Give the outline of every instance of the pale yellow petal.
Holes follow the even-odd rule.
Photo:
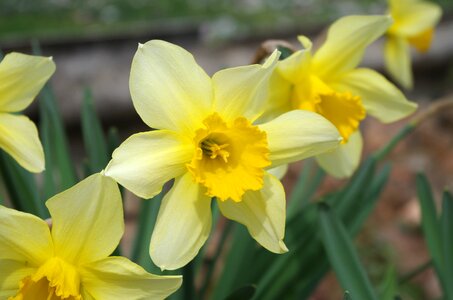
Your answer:
[[[312,112],[300,110],[295,110],[284,114],[269,122],[258,126],[267,133],[270,155],[269,157],[272,163],[271,167],[275,167],[284,164],[304,159],[332,149],[338,146],[341,140],[340,134],[333,124],[320,115]]]
[[[385,58],[385,65],[387,70],[394,80],[400,84],[407,89],[411,89],[413,85],[413,81],[411,61],[410,50],[408,43],[405,39],[396,36],[388,35],[385,44],[384,54]]]
[[[315,157],[320,166],[328,173],[333,176],[338,178],[342,178],[351,176],[358,166],[360,161],[362,149],[363,144],[362,137],[359,131],[357,131],[351,135],[347,143],[341,145],[337,148],[332,151],[324,153]]]
[[[314,55],[312,67],[313,72],[324,80],[327,81],[341,73],[353,69],[358,65],[362,58],[366,47],[382,35],[392,23],[390,16],[376,15],[374,16],[349,16],[341,18],[331,25],[328,31],[326,42],[321,47]]]
[[[38,266],[44,262],[53,255],[53,246],[49,228],[46,222],[35,216],[27,213],[20,212],[16,210],[0,206],[0,260],[6,259],[26,262],[31,266]]]
[[[370,69],[355,69],[342,76],[337,83],[331,85],[334,89],[345,92],[350,92],[361,97],[361,101],[367,112],[369,114],[377,118],[384,123],[394,122],[409,115],[415,111],[417,107],[416,103],[408,101],[402,92],[398,88],[388,81],[385,77]]]
[[[286,174],[288,170],[288,164],[284,164],[267,170],[267,172],[274,176],[278,179],[281,180]]]
[[[194,182],[191,174],[187,173],[181,177],[176,179],[172,188],[164,198],[161,205],[150,244],[150,255],[154,263],[162,269],[173,270],[182,267],[191,261],[197,254],[209,235],[211,228],[211,199],[205,195],[205,188]]]
[[[20,261],[12,260],[0,259],[0,299],[8,299],[9,296],[14,296],[19,288],[19,284],[21,280],[28,276],[32,275],[38,268],[28,265],[28,261]]]
[[[311,62],[311,55],[312,43],[308,38],[303,36],[299,36],[299,39],[304,48],[304,49],[295,52],[287,58],[278,62],[276,70],[280,75],[288,81],[294,84],[306,79],[309,74],[310,70]]]
[[[46,203],[51,215],[53,224],[52,233],[56,255],[70,263],[77,264],[89,263],[106,257],[112,253],[117,246],[122,236],[124,229],[123,211],[121,197],[117,184],[111,178],[98,174],[94,174],[71,188],[49,199]]]
[[[280,53],[276,50],[267,60],[263,65],[256,64],[226,69],[217,72],[213,77],[215,100],[214,110],[218,112],[225,121],[232,121],[238,117],[242,116],[247,118],[252,122],[264,112],[265,108],[264,104],[268,96],[269,90],[269,80],[278,60]]]
[[[182,276],[159,276],[148,273],[143,268],[123,257],[109,257],[102,260],[94,262],[86,266],[81,269],[82,284],[84,289],[89,295],[95,299],[126,300],[164,299],[177,290],[182,284]]]
[[[241,202],[235,202],[231,200],[223,201],[217,201],[220,211],[225,217],[238,222],[246,226],[250,234],[257,242],[270,251],[276,253],[283,253],[289,251],[283,241],[285,230],[286,206],[285,193],[282,185],[279,180],[267,172],[264,177],[264,184],[262,189],[258,191],[250,191],[246,192]]]
[[[45,166],[44,161],[44,154],[42,146],[38,136],[38,132],[34,123],[26,117],[21,115],[15,115],[7,113],[0,113],[0,148],[1,148],[10,155],[24,168],[31,172],[39,172],[43,171]]]
[[[442,12],[440,6],[431,1],[411,0],[389,0],[391,14],[395,22],[389,30],[393,34],[406,37],[415,36],[435,26],[439,22]]]
[[[113,152],[112,159],[105,171],[105,175],[112,177],[119,183],[140,197],[147,199],[153,197],[161,191],[164,184],[171,179],[179,176],[187,170],[185,165],[191,161],[194,151],[194,146],[193,142],[182,136],[167,130],[157,130],[133,135],[124,142]]]
[[[265,109],[264,113],[254,122],[257,124],[267,122],[288,111],[293,109],[291,100],[291,96],[293,88],[293,84],[281,76],[278,72],[274,71],[269,81],[269,93],[266,101],[264,105]]]
[[[203,119],[209,113],[212,106],[213,96],[211,79],[196,62],[191,54],[179,46],[159,40],[152,40],[139,46],[132,63],[129,85],[134,106],[140,116],[147,125],[153,128],[188,132],[192,132],[200,127]]]
[[[6,55],[0,64],[0,112],[16,112],[25,109],[33,100],[46,82],[55,71],[55,65],[51,57],[32,56],[19,53],[11,53]]]

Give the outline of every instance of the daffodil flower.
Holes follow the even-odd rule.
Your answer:
[[[53,197],[46,203],[52,218],[52,228],[44,221],[36,216],[0,206],[0,299],[19,300],[59,300],[150,299],[163,299],[176,290],[183,283],[180,276],[163,277],[147,273],[144,269],[123,257],[109,257],[118,244],[124,230],[123,212],[121,198],[117,185],[112,179],[96,173],[75,186]]]
[[[252,65],[222,70],[210,78],[195,61],[192,55],[180,47],[163,41],[154,40],[139,46],[132,63],[130,89],[133,103],[139,115],[149,127],[159,129],[133,135],[115,150],[105,173],[140,197],[150,198],[159,193],[164,183],[175,178],[173,186],[164,198],[160,208],[150,244],[150,255],[154,262],[163,269],[176,269],[188,263],[197,253],[206,240],[211,229],[211,199],[216,197],[221,213],[226,217],[244,224],[254,239],[270,251],[280,253],[288,251],[283,241],[285,221],[285,196],[283,188],[278,179],[268,173],[269,169],[325,151],[336,146],[341,139],[335,127],[322,116],[306,111],[298,110],[285,114],[270,122],[257,126],[253,124],[263,111],[267,92],[266,83],[277,61],[278,53],[274,53],[264,65]]]
[[[312,42],[307,38],[302,36],[298,38],[305,49],[295,52],[286,59],[279,62],[270,81],[271,92],[267,105],[268,110],[262,119],[266,119],[294,109],[302,109],[319,113],[333,123],[339,131],[343,139],[342,144],[334,150],[318,155],[316,159],[322,168],[335,177],[345,177],[350,176],[359,164],[362,148],[362,139],[359,129],[360,122],[369,114],[386,123],[395,121],[408,115],[416,109],[416,104],[409,102],[397,88],[378,73],[369,69],[356,67],[361,60],[366,47],[384,33],[391,24],[391,18],[386,16],[348,16],[338,20],[329,28],[326,41],[317,52],[312,55]]]
[[[434,28],[439,21],[442,13],[441,8],[436,4],[431,1],[415,0],[388,0],[390,13],[394,21],[393,25],[387,30],[387,39],[385,45],[385,59],[386,67],[392,77],[405,88],[412,88],[413,83],[410,50],[410,46],[423,53],[429,50],[433,38]]]
[[[55,71],[55,65],[50,57],[45,57],[33,56],[17,53],[10,53],[0,62],[0,147],[10,155],[23,167],[31,172],[40,172],[44,170],[44,155],[42,146],[38,136],[38,132],[33,122],[25,116],[16,114],[28,107],[46,82]]]

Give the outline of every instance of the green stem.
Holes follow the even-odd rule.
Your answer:
[[[378,162],[379,161],[386,157],[397,145],[397,144],[413,131],[416,127],[416,124],[410,122],[403,127],[385,146],[373,154],[375,158]]]
[[[453,108],[453,96],[449,96],[444,99],[439,100],[430,105],[425,111],[416,116],[408,123],[388,142],[386,146],[377,151],[374,155],[375,159],[379,161],[386,157],[397,145],[397,144],[407,136],[418,126],[426,120],[437,113],[449,108]]]
[[[216,247],[213,257],[210,260],[208,264],[208,269],[205,276],[200,292],[200,299],[204,299],[208,288],[211,281],[211,278],[213,274],[218,261],[224,247],[226,241],[229,236],[229,234],[231,231],[233,223],[227,220],[227,223],[226,223],[224,228],[219,242]]]

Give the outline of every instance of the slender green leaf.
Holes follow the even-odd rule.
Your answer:
[[[254,252],[257,247],[257,243],[253,240],[245,227],[236,223],[232,241],[228,254],[226,258],[222,274],[216,285],[212,299],[223,299],[233,290],[245,284],[249,284],[251,282],[244,282],[250,277],[246,274],[252,266],[254,259]]]
[[[322,182],[325,176],[325,172],[312,160],[307,160],[304,164],[301,173],[288,201],[287,215],[287,219],[291,220],[296,214],[308,204],[316,191]]]
[[[71,158],[66,135],[63,126],[59,111],[58,111],[53,93],[50,87],[46,86],[42,91],[42,96],[39,102],[41,115],[41,118],[46,118],[47,120],[44,125],[49,126],[45,130],[49,131],[46,137],[41,137],[48,139],[45,142],[51,150],[52,157],[46,158],[47,159],[54,162],[52,166],[54,170],[49,169],[48,171],[52,173],[57,187],[56,192],[59,192],[72,186],[77,182],[77,178],[73,162]]]
[[[149,247],[150,243],[151,235],[153,231],[159,209],[164,194],[164,190],[162,192],[153,198],[148,200],[143,200],[141,204],[138,222],[138,228],[136,234],[132,252],[132,260],[134,261],[150,272],[160,274],[161,272],[159,268],[151,261],[149,253]]]
[[[434,197],[433,197],[430,186],[426,178],[423,174],[418,174],[416,178],[416,184],[417,192],[421,208],[422,218],[422,226],[426,242],[433,261],[434,266],[439,275],[440,278],[444,278],[441,274],[442,259],[441,240],[440,233],[441,235],[440,224],[436,209]]]
[[[48,144],[48,150],[52,156],[46,155],[46,160],[56,162],[48,165],[54,168],[47,169],[47,163],[46,166],[46,172],[50,172],[51,175],[45,175],[45,180],[53,179],[55,188],[55,193],[62,191],[72,186],[78,182],[74,166],[71,158],[66,135],[65,133],[62,119],[56,103],[55,97],[48,83],[41,92],[41,95],[39,103],[40,109],[40,117],[46,119],[45,125],[48,128],[40,130],[46,132],[46,136],[41,137],[49,140],[42,142]],[[32,50],[35,55],[43,55],[38,41],[35,38],[32,42]],[[49,187],[53,184],[46,183]],[[49,192],[50,188],[46,191]]]
[[[380,298],[378,299],[387,300],[394,300],[395,297],[397,292],[398,283],[397,274],[395,268],[391,265],[387,270],[382,285],[380,289]]]
[[[236,290],[227,297],[226,296],[225,300],[247,300],[252,299],[255,293],[256,289],[257,288],[253,285],[246,285]]]
[[[264,262],[254,264],[253,269],[261,275],[251,282],[258,282],[257,291],[254,299],[273,299],[284,296],[288,298],[307,299],[320,280],[329,269],[329,265],[326,263],[327,259],[322,246],[317,237],[319,230],[316,205],[311,204],[299,212],[295,218],[288,220],[285,241],[290,251],[286,254],[278,256],[272,255],[265,256]],[[341,218],[352,235],[356,234],[373,208],[388,178],[390,168],[386,166],[373,178],[375,162],[373,158],[363,163],[357,173],[343,190],[323,197],[324,201],[341,207],[343,212]],[[347,200],[345,194],[353,198]],[[260,268],[260,264],[264,264],[265,268]],[[257,261],[256,254],[253,261]]]
[[[319,206],[319,219],[321,238],[329,260],[336,274],[339,281],[344,289],[351,291],[354,296],[359,299],[367,299],[372,300],[377,298],[369,280],[360,262],[348,233],[341,221],[331,210],[327,204],[321,203]]]
[[[91,173],[99,172],[105,168],[109,160],[110,156],[107,149],[107,143],[102,128],[101,124],[94,108],[91,90],[86,88],[82,107],[81,118],[82,130],[85,148],[88,155],[89,165]]]
[[[113,127],[110,127],[107,134],[107,150],[110,158],[114,150],[120,145],[121,141],[117,128]]]
[[[446,190],[443,195],[443,202],[441,222],[441,230],[443,257],[443,262],[442,266],[445,298],[449,300],[453,300],[453,198],[451,194]]]
[[[42,218],[48,218],[48,212],[43,201],[40,200],[38,189],[33,175],[17,164],[17,162],[4,152],[0,150],[0,169],[4,183],[11,201],[16,209],[36,215]]]

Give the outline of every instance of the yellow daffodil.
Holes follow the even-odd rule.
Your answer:
[[[433,39],[434,28],[439,21],[442,13],[441,8],[436,4],[431,1],[415,0],[388,0],[390,13],[394,21],[393,25],[387,30],[387,39],[385,45],[385,59],[386,67],[392,77],[405,88],[412,88],[413,83],[410,50],[410,45],[420,52],[426,52],[429,48]]]
[[[340,177],[350,176],[359,164],[362,148],[362,139],[359,129],[360,123],[368,113],[383,122],[392,122],[408,115],[416,109],[416,104],[409,102],[398,89],[377,72],[364,68],[356,68],[361,60],[366,47],[385,32],[392,22],[388,16],[348,16],[338,20],[329,28],[326,41],[314,55],[311,50],[312,45],[309,39],[305,37],[298,37],[304,49],[295,52],[286,59],[279,62],[270,81],[271,93],[269,97],[267,113],[263,116],[263,120],[294,109],[302,109],[311,111],[321,114],[335,125],[343,138],[342,144],[334,150],[317,156],[317,160],[321,167],[333,176]]]
[[[31,172],[40,172],[44,170],[44,155],[36,127],[32,121],[25,116],[16,114],[28,107],[46,82],[55,71],[55,65],[50,57],[45,57],[33,56],[17,53],[10,53],[0,62],[0,147],[10,155],[22,166]]]
[[[114,151],[112,160],[104,172],[141,198],[149,198],[159,193],[164,183],[175,178],[173,186],[163,200],[150,244],[150,255],[154,262],[163,269],[177,269],[192,260],[206,240],[211,229],[211,198],[215,197],[223,215],[245,225],[251,234],[262,246],[275,253],[287,252],[287,248],[283,242],[285,221],[285,196],[282,184],[267,170],[335,147],[340,141],[339,133],[332,124],[319,115],[299,110],[285,114],[274,120],[259,126],[253,124],[263,111],[267,92],[266,83],[276,64],[278,53],[274,53],[264,65],[252,65],[222,70],[210,78],[195,61],[192,55],[180,47],[163,41],[154,40],[139,46],[132,63],[130,82],[130,89],[133,103],[139,115],[148,126],[159,129],[133,135]]]
[[[163,299],[176,290],[183,283],[179,276],[163,277],[150,274],[124,257],[109,257],[118,244],[124,230],[123,214],[121,198],[117,185],[112,179],[99,174],[95,174],[69,189],[53,197],[46,203],[52,218],[52,228],[44,221],[32,215],[0,206],[0,299],[19,300],[52,300]]]

